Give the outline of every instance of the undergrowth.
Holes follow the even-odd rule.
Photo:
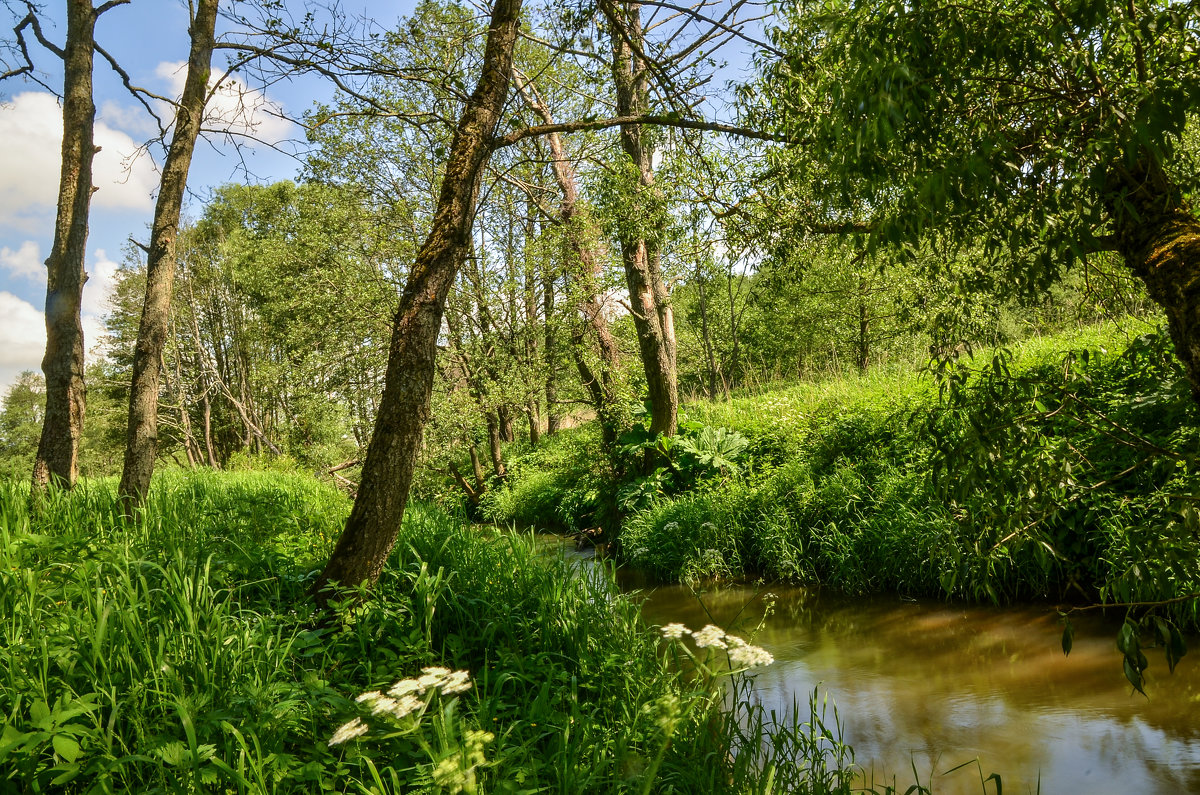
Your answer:
[[[28,514],[26,488],[0,484],[0,791],[117,793],[282,792],[850,792],[853,756],[815,710],[807,723],[772,724],[751,701],[745,675],[704,678],[673,664],[663,637],[640,624],[636,605],[616,592],[602,568],[587,574],[542,551],[531,537],[481,532],[422,505],[411,506],[397,548],[378,586],[369,593],[346,593],[329,619],[318,621],[305,594],[345,518],[349,501],[332,489],[300,476],[248,473],[173,474],[157,480],[141,522],[129,525],[119,518],[111,482],[84,482],[71,494],[52,494],[36,518]],[[414,723],[366,726],[371,695],[443,666],[464,671],[452,695],[425,703]]]
[[[887,591],[1000,602],[1027,599],[1116,603],[1161,602],[1200,592],[1200,471],[1196,457],[1200,419],[1165,332],[1131,320],[1132,331],[1101,325],[963,359],[936,374],[873,374],[789,388],[732,400],[687,405],[681,427],[721,428],[746,438],[737,470],[699,481],[682,490],[644,488],[651,498],[623,513],[619,549],[625,561],[671,582],[744,577],[828,586],[851,594]],[[537,484],[557,476],[540,468],[534,480],[514,477],[492,504],[505,506],[504,493],[522,494],[524,503],[561,510],[562,485],[554,496],[539,492]],[[1159,612],[1181,625],[1197,627],[1197,599],[1180,599]],[[633,473],[642,486],[654,487],[649,476]],[[539,525],[535,510],[522,521]],[[613,498],[631,485],[613,485]]]

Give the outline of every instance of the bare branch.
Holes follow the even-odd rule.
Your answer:
[[[807,140],[798,140],[781,134],[704,120],[682,118],[676,115],[650,115],[630,116],[539,125],[516,130],[494,139],[492,143],[493,150],[503,148],[527,138],[551,134],[603,129],[632,124],[640,124],[707,131],[798,146],[807,144]]]

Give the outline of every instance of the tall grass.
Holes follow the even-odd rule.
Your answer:
[[[687,405],[685,419],[737,432],[750,440],[738,474],[709,478],[688,491],[661,493],[622,518],[619,548],[626,561],[670,581],[750,577],[829,586],[851,593],[887,591],[997,601],[1036,598],[1114,602],[1164,601],[1200,591],[1200,519],[1194,496],[1200,477],[1194,454],[1200,420],[1165,334],[1137,320],[1123,326],[1098,326],[1026,341],[1012,352],[979,353],[942,381],[912,372],[879,371],[722,401]],[[557,476],[540,469],[534,479],[514,478],[505,491],[539,506],[539,484]],[[1197,599],[1167,605],[1167,612],[1181,624],[1197,626]]]
[[[25,488],[0,486],[0,791],[110,793],[468,791],[466,784],[437,778],[449,759],[469,759],[479,769],[473,787],[487,792],[848,792],[850,759],[819,720],[774,723],[753,706],[741,677],[729,702],[726,687],[672,666],[660,637],[640,623],[636,607],[603,576],[583,576],[567,562],[545,555],[531,537],[480,532],[421,505],[411,507],[399,544],[378,586],[369,594],[347,593],[332,616],[316,620],[304,595],[346,517],[348,501],[331,489],[297,475],[174,473],[157,481],[140,522],[123,522],[109,482],[85,482],[71,494],[53,494],[36,518],[29,515]],[[354,696],[379,689],[436,664],[469,671],[474,687],[402,731],[381,724],[350,743],[329,745],[335,728],[365,711]]]

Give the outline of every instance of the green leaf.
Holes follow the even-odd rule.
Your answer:
[[[68,763],[74,763],[78,757],[81,749],[78,741],[66,735],[60,734],[54,736],[52,742],[55,752]]]
[[[40,728],[49,728],[51,712],[48,704],[44,701],[39,699],[33,702],[30,709],[31,718],[34,725]]]
[[[1186,644],[1181,633],[1177,627],[1171,625],[1169,629],[1170,638],[1167,647],[1167,657],[1169,669],[1172,673],[1176,664],[1187,652]]]
[[[1143,678],[1140,671],[1136,669],[1129,657],[1124,657],[1123,664],[1124,675],[1134,688],[1138,692],[1145,696],[1145,692],[1143,688]]]
[[[1068,656],[1072,650],[1074,629],[1073,625],[1067,620],[1062,636],[1062,647],[1064,655]]]
[[[1126,621],[1122,626],[1118,633],[1117,640],[1117,648],[1124,655],[1128,657],[1135,657],[1139,646],[1136,630],[1131,622]]]

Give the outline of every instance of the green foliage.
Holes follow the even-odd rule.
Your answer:
[[[790,782],[787,791],[820,791],[824,779],[850,781],[845,757],[829,757],[822,724],[773,726],[737,683],[728,709],[723,685],[691,678],[669,664],[657,636],[642,625],[636,604],[620,595],[602,570],[580,571],[527,536],[484,534],[418,504],[411,506],[395,553],[373,593],[346,593],[327,620],[317,623],[304,593],[345,519],[349,504],[342,495],[304,476],[250,472],[169,474],[157,480],[138,524],[122,521],[111,482],[83,481],[73,493],[52,492],[39,519],[27,514],[27,489],[8,483],[0,489],[0,791],[195,792],[405,791],[438,785],[449,790],[469,770],[481,791],[646,792],[761,792],[769,780]],[[334,729],[367,708],[352,701],[357,693],[383,689],[434,664],[470,671],[471,690],[426,704],[417,723],[376,725],[357,742],[329,745]]]
[[[764,59],[762,100],[749,99],[759,112],[806,146],[784,156],[784,172],[804,182],[809,206],[821,218],[856,221],[871,248],[907,255],[932,242],[940,252],[968,251],[985,265],[966,274],[960,284],[976,283],[1002,296],[1037,294],[1075,262],[1085,262],[1109,246],[1099,239],[1106,234],[1125,235],[1138,227],[1137,192],[1144,178],[1165,194],[1194,191],[1196,171],[1187,146],[1181,144],[1200,83],[1194,8],[1166,1],[1123,6],[1084,0],[1056,3],[998,0],[976,3],[854,4],[834,0],[790,5],[771,35],[781,54]],[[1134,241],[1117,239],[1125,252]]]
[[[28,477],[32,470],[40,434],[45,401],[44,379],[32,371],[22,372],[16,382],[10,386],[3,399],[3,405],[0,411],[0,478],[18,479]]]
[[[934,380],[882,372],[687,408],[686,434],[666,446],[644,439],[686,471],[684,448],[724,426],[745,439],[740,476],[685,480],[667,467],[627,482],[620,493],[628,511],[620,532],[620,550],[626,561],[665,580],[749,577],[828,585],[852,593],[891,591],[999,602],[1020,599],[1088,600],[1106,604],[1147,603],[1130,612],[1141,636],[1163,635],[1170,650],[1171,630],[1198,626],[1200,547],[1195,540],[1200,517],[1193,505],[1197,419],[1187,386],[1162,332],[1127,338],[1114,327],[1097,327],[963,362],[943,374],[941,395]],[[1139,656],[1130,654],[1131,669],[1140,675]]]

